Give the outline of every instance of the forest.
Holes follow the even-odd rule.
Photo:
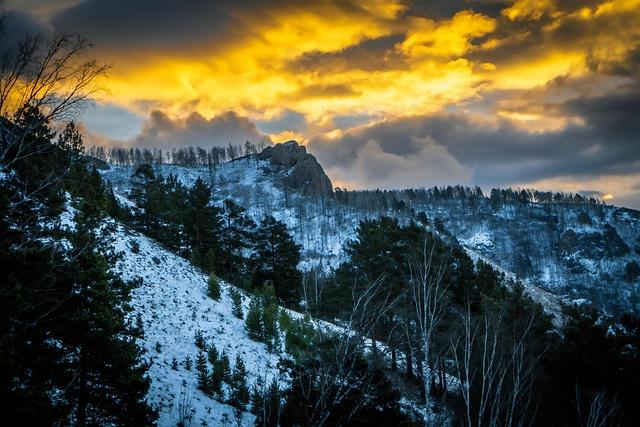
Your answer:
[[[573,426],[635,425],[640,417],[640,320],[632,314],[606,315],[591,307],[565,305],[556,319],[525,293],[523,284],[508,277],[483,260],[474,261],[439,219],[420,214],[418,220],[402,221],[387,215],[361,221],[346,245],[344,260],[338,267],[316,277],[300,269],[302,250],[286,223],[266,214],[257,222],[231,197],[215,203],[216,188],[199,177],[189,186],[171,174],[163,177],[153,165],[167,161],[184,166],[214,167],[243,156],[254,156],[259,148],[249,143],[210,150],[186,149],[172,151],[169,157],[157,150],[85,149],[81,132],[70,117],[92,94],[92,81],[107,70],[92,59],[81,63],[89,46],[83,39],[63,35],[51,40],[29,39],[4,57],[0,72],[0,399],[5,405],[3,425],[155,425],[160,410],[146,399],[152,383],[151,366],[158,363],[140,344],[146,328],[131,306],[131,294],[144,285],[144,279],[125,280],[117,274],[117,262],[124,256],[109,245],[117,229],[140,233],[190,264],[193,271],[207,275],[207,299],[223,303],[223,288],[231,294],[233,319],[242,322],[246,336],[277,358],[282,380],[248,376],[250,368],[238,353],[234,359],[215,343],[216,331],[186,331],[198,352],[170,362],[174,370],[187,370],[203,395],[234,408],[237,425],[248,419],[258,426],[462,425],[467,426],[507,426],[540,425]],[[488,198],[490,204],[514,203],[573,204],[599,208],[599,202],[581,195],[494,188]],[[473,203],[485,197],[479,188],[449,187],[398,192],[397,210],[411,209],[405,200],[465,199]],[[95,158],[131,167],[131,205],[125,204],[102,176]],[[337,204],[386,203],[385,191],[351,192],[336,190]],[[321,281],[322,298],[306,296],[308,280]],[[158,341],[154,356],[164,351]],[[177,424],[188,425],[186,414]],[[131,253],[142,250],[133,243]]]

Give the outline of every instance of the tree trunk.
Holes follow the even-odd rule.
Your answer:
[[[396,371],[397,367],[397,357],[396,350],[397,349],[393,348],[391,350],[391,367],[393,371]]]
[[[76,421],[78,427],[83,427],[87,425],[87,379],[86,370],[84,366],[83,356],[83,352],[81,348],[80,357],[80,361],[78,381],[78,395],[77,406]]]
[[[445,370],[444,361],[444,357],[440,355],[439,362],[440,381],[440,385],[442,390],[443,395],[447,393],[447,387]]]
[[[406,359],[406,376],[409,378],[413,378],[413,360],[410,348],[405,351]]]
[[[429,362],[430,356],[430,342],[429,335],[425,333],[423,337],[423,359],[421,365],[421,372],[423,380],[424,393],[425,397],[425,404],[429,403],[431,392],[431,386],[432,378],[430,366]]]

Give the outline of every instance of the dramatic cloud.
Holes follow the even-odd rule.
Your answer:
[[[136,143],[168,145],[262,138],[267,133],[274,141],[295,138],[309,145],[327,165],[332,178],[348,186],[430,185],[451,181],[489,185],[535,185],[575,191],[586,189],[623,196],[637,193],[632,184],[639,173],[638,159],[640,60],[640,0],[319,0],[315,1],[89,0],[8,0],[7,7],[15,12],[14,28],[42,27],[48,30],[81,32],[96,44],[95,56],[113,65],[113,72],[103,83],[109,93],[98,101],[106,115],[123,118],[127,129],[109,131],[110,121],[91,114],[86,120],[89,131],[114,139],[135,133],[133,126],[139,126]],[[140,126],[139,117],[152,117]]]
[[[255,144],[262,142],[272,143],[268,136],[260,134],[255,125],[245,117],[242,117],[231,111],[208,119],[197,113],[193,113],[184,119],[173,119],[163,112],[159,111],[153,111],[148,120],[144,123],[141,133],[132,141],[133,145],[169,149],[181,146],[199,146],[207,149],[214,146],[226,146],[230,143],[236,145],[249,141]]]
[[[475,183],[486,186],[501,186],[563,178],[580,182],[604,176],[640,175],[640,151],[638,147],[640,131],[640,89],[636,87],[624,87],[620,92],[596,97],[571,99],[557,106],[556,110],[579,116],[583,124],[572,124],[556,131],[542,132],[529,132],[521,129],[508,120],[486,121],[462,113],[447,113],[401,118],[350,130],[336,138],[316,137],[309,142],[309,149],[316,153],[320,161],[332,170],[339,181],[363,183],[370,183],[379,169],[385,177],[388,169],[398,169],[395,174],[413,178],[414,185],[432,185],[441,182]],[[438,172],[438,178],[425,173],[429,168]],[[380,165],[380,158],[395,159],[386,163],[387,167]],[[386,185],[383,177],[381,186],[387,187],[397,185],[392,180]],[[402,164],[396,159],[405,159]]]

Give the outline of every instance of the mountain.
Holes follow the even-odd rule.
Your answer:
[[[640,212],[599,203],[581,197],[528,191],[496,190],[488,197],[477,189],[455,187],[385,191],[332,191],[331,182],[316,159],[294,140],[265,149],[261,152],[212,167],[186,167],[164,164],[154,165],[156,174],[175,175],[186,185],[191,185],[199,177],[213,185],[215,200],[233,199],[256,220],[267,214],[285,222],[303,249],[300,267],[307,272],[315,269],[328,272],[345,260],[344,245],[354,237],[354,231],[361,220],[385,216],[396,217],[402,224],[414,220],[426,224],[460,243],[475,258],[480,257],[511,276],[522,281],[537,295],[544,295],[543,299],[594,305],[609,312],[640,311]],[[129,196],[134,166],[111,166],[101,174],[113,184],[115,192],[125,198]]]

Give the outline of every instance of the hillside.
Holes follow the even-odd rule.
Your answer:
[[[493,265],[528,284],[552,293],[564,300],[591,303],[610,312],[640,311],[640,212],[589,202],[496,200],[458,187],[440,193],[422,189],[391,191],[344,191],[328,192],[326,183],[328,179],[313,157],[293,142],[276,146],[280,155],[252,155],[218,165],[214,168],[201,167],[191,168],[164,164],[154,165],[156,174],[175,175],[185,184],[190,185],[199,177],[213,185],[215,199],[219,202],[227,198],[233,199],[258,221],[265,213],[285,222],[303,249],[300,267],[307,271],[318,269],[326,272],[337,267],[345,258],[343,247],[353,236],[354,231],[360,221],[386,215],[405,223],[411,220],[427,221],[456,238],[473,256],[481,256]],[[115,192],[125,197],[129,194],[134,166],[111,166],[101,174],[113,184]]]
[[[223,425],[234,420],[233,408],[207,396],[197,386],[197,376],[194,368],[187,370],[183,363],[188,356],[194,363],[199,350],[195,344],[194,334],[198,331],[203,331],[207,345],[215,345],[220,353],[225,351],[233,363],[238,354],[246,364],[248,385],[252,387],[258,376],[268,381],[279,377],[277,366],[278,357],[267,351],[265,344],[250,340],[245,330],[243,321],[232,314],[228,283],[222,283],[222,297],[219,303],[206,295],[207,276],[194,267],[186,260],[170,253],[149,238],[119,226],[114,236],[113,248],[122,255],[115,270],[126,280],[141,278],[143,283],[132,291],[132,320],[140,316],[145,333],[140,343],[146,352],[145,357],[151,364],[148,374],[152,380],[148,396],[150,403],[159,410],[158,425],[174,425],[180,421],[188,421],[193,425]],[[245,412],[242,425],[253,425],[254,415]],[[178,369],[171,369],[173,357],[178,361]],[[248,304],[245,300],[245,311]]]

